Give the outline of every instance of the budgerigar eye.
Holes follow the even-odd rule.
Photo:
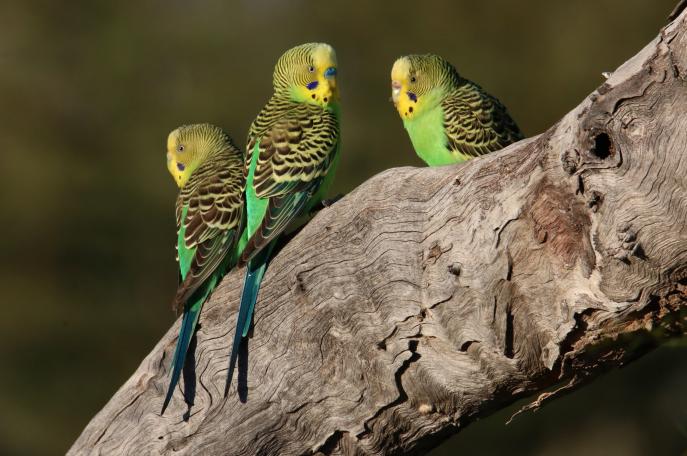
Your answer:
[[[314,66],[310,65],[308,68],[308,70],[310,73],[314,73],[315,70]]]
[[[184,147],[183,145],[178,145],[177,147],[177,151],[179,152],[183,152],[185,148]]]
[[[417,82],[416,81],[416,77],[414,76],[413,76],[410,78],[410,82],[413,83]]]

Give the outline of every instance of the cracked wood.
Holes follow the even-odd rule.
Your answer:
[[[333,206],[323,209],[277,256],[268,269],[256,309],[254,331],[240,358],[238,379],[226,400],[222,397],[231,332],[235,323],[243,270],[228,274],[203,311],[190,364],[165,416],[159,415],[179,323],[175,324],[106,406],[94,417],[70,450],[70,454],[306,454],[392,454],[421,452],[477,419],[528,395],[540,394],[532,409],[605,371],[630,361],[667,338],[685,333],[687,284],[687,13],[680,7],[673,22],[569,114],[543,134],[457,167],[391,169],[369,180]]]

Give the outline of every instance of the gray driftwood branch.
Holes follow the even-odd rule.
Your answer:
[[[321,211],[275,258],[268,270],[255,313],[254,331],[240,359],[238,379],[224,400],[223,390],[243,271],[228,274],[203,311],[191,364],[164,417],[159,415],[178,328],[175,324],[103,409],[90,422],[69,452],[73,454],[133,455],[178,453],[211,455],[358,454],[420,453],[476,420],[523,397],[534,396],[531,408],[633,359],[667,339],[685,333],[687,310],[687,15],[677,11],[674,21],[576,108],[545,133],[464,165],[438,168],[397,168],[377,175],[331,207]]]

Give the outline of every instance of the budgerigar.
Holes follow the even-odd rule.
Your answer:
[[[494,97],[485,92],[480,86],[460,76],[451,64],[437,55],[406,55],[396,60],[391,71],[392,100],[409,135],[417,155],[430,166],[438,166],[456,163],[500,149],[524,137],[504,106]]]
[[[247,214],[246,227],[248,241],[239,261],[246,264],[246,273],[233,342],[225,391],[225,396],[230,386],[240,344],[248,332],[261,281],[277,238],[292,220],[308,211],[321,200],[333,178],[339,155],[339,99],[336,81],[337,67],[335,51],[330,45],[321,43],[308,43],[289,49],[278,59],[273,76],[274,93],[252,124],[248,134],[245,169],[246,181],[245,201]]]
[[[177,290],[174,302],[175,309],[184,313],[172,364],[171,379],[161,413],[167,408],[180,376],[191,340],[203,305],[224,274],[236,264],[238,259],[240,232],[244,223],[244,164],[243,155],[223,130],[210,124],[196,124],[177,128],[169,134],[167,144],[167,167],[180,189],[176,204],[177,238],[177,253],[181,282]]]

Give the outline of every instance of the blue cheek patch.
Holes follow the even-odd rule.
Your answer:
[[[314,81],[309,83],[305,86],[310,90],[313,90],[318,87],[319,83],[318,81]]]
[[[181,163],[177,162],[176,166],[179,171],[183,171],[185,170],[185,166]]]
[[[412,92],[408,91],[407,94],[410,100],[414,101],[412,102],[417,102],[417,95]]]
[[[337,69],[334,67],[329,67],[324,73],[324,75],[326,78],[330,78],[336,76],[337,72]]]

